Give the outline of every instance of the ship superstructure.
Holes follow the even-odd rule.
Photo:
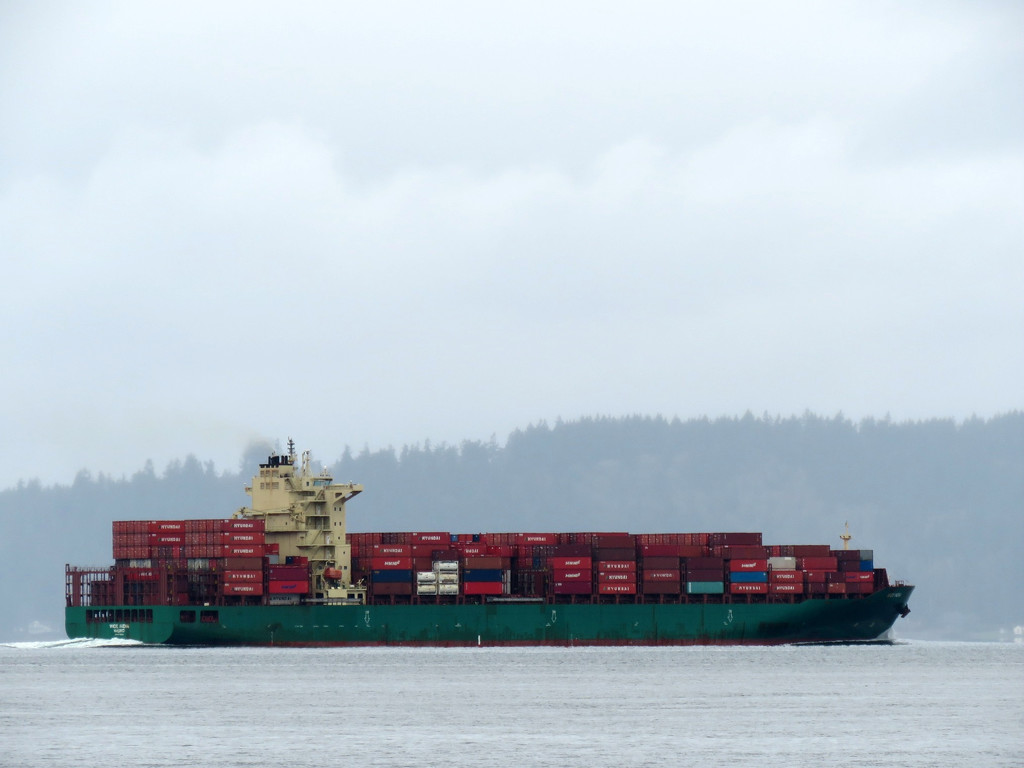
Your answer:
[[[295,443],[290,439],[288,455],[271,454],[245,490],[251,497],[251,506],[240,509],[234,515],[235,519],[263,521],[264,542],[281,561],[298,560],[308,565],[310,584],[309,601],[338,602],[365,602],[366,586],[352,583],[351,548],[347,541],[345,503],[363,491],[363,486],[352,483],[335,483],[326,469],[314,474],[309,450],[302,452],[300,468],[296,469]]]

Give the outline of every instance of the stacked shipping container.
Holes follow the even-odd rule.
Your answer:
[[[276,547],[266,545],[264,521],[241,519],[195,519],[180,521],[114,521],[112,540],[115,566],[108,586],[98,581],[91,586],[94,592],[120,598],[121,603],[132,605],[218,603],[223,597],[242,598],[262,598],[265,593],[265,567],[276,554]]]
[[[367,585],[369,602],[489,600],[500,597],[558,602],[773,601],[794,601],[809,597],[848,598],[869,594],[888,583],[883,569],[874,569],[871,550],[834,550],[825,545],[764,545],[758,533],[629,534],[616,532],[451,534],[447,532],[350,533],[353,582]],[[193,604],[233,602],[292,603],[301,601],[310,591],[309,565],[300,558],[284,564],[277,563],[275,546],[266,544],[262,521],[255,520],[115,521],[113,529],[115,564],[108,577],[91,580],[91,602],[135,604]]]

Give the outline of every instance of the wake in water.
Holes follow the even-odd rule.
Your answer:
[[[142,646],[146,644],[140,641],[125,639],[101,639],[80,638],[52,641],[18,642],[0,643],[0,647],[25,650],[56,649],[80,649],[114,647],[125,647]]]

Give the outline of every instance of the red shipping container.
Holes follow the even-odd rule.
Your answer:
[[[506,569],[510,567],[508,558],[488,556],[465,557],[464,565],[466,569]]]
[[[560,544],[553,548],[551,555],[553,557],[591,557],[592,551],[590,546],[586,544]]]
[[[529,545],[555,545],[559,544],[557,534],[553,533],[520,533],[517,537],[517,543]]]
[[[647,581],[645,580],[642,585],[641,592],[646,595],[669,594],[679,594],[681,591],[681,584],[677,581]]]
[[[593,555],[594,559],[600,561],[628,561],[635,562],[636,556],[635,550],[631,548],[614,548],[606,547],[594,548]]]
[[[804,579],[801,571],[791,570],[773,570],[769,572],[769,583],[793,582],[802,583]]]
[[[810,571],[804,571],[804,580],[808,582],[826,582],[831,572],[827,571],[818,571],[812,570]]]
[[[827,584],[823,581],[807,581],[805,584],[805,593],[810,594],[825,594],[827,591]]]
[[[182,546],[185,542],[185,533],[171,533],[169,534],[155,534],[150,543],[159,546]]]
[[[265,553],[264,545],[259,544],[251,545],[240,545],[229,544],[223,546],[221,557],[262,557]]]
[[[413,591],[413,587],[412,583],[406,583],[402,582],[390,583],[373,583],[371,586],[371,594],[376,595],[411,595]]]
[[[808,557],[813,558],[825,558],[830,557],[831,548],[827,545],[791,545],[788,552],[783,551],[782,556],[794,556],[800,558]]]
[[[263,579],[263,574],[261,570],[225,570],[223,573],[223,580],[226,582],[258,582],[262,583]]]
[[[705,546],[697,544],[688,544],[686,545],[680,545],[679,550],[680,557],[691,558],[707,556],[707,550]]]
[[[596,566],[599,571],[607,572],[616,571],[635,572],[637,568],[636,560],[608,560],[597,562]]]
[[[592,572],[588,569],[557,569],[553,571],[553,580],[560,583],[565,582],[587,581],[588,583],[592,581]]]
[[[827,590],[828,594],[846,594],[846,586],[847,586],[845,582],[832,582],[827,585]]]
[[[685,559],[684,565],[688,570],[699,571],[705,571],[716,570],[723,571],[724,567],[724,560],[719,557],[690,557]]]
[[[447,546],[451,541],[451,535],[447,532],[413,532],[410,537],[412,545],[422,544],[443,545]]]
[[[594,535],[594,547],[607,548],[614,548],[635,549],[636,541],[634,536],[627,534],[612,533],[606,534],[603,533]]]
[[[515,556],[517,549],[510,545],[496,545],[488,544],[486,550],[486,555],[507,558],[511,558]]]
[[[713,546],[735,546],[762,545],[762,534],[759,532],[724,532],[722,533],[712,533],[708,534],[708,541]]]
[[[149,568],[121,568],[120,571],[128,581],[159,581],[162,573],[162,571]]]
[[[768,590],[768,583],[730,583],[729,588],[731,594],[767,594]]]
[[[463,556],[472,556],[474,557],[487,555],[487,550],[489,545],[481,543],[474,543],[464,544],[460,542],[456,545],[458,549]]]
[[[184,521],[150,521],[147,526],[147,532],[159,534],[176,533],[182,534],[185,533],[185,525]]]
[[[371,552],[372,556],[380,557],[391,556],[397,556],[412,557],[411,546],[406,544],[376,544],[371,546]]]
[[[379,532],[363,532],[348,534],[353,544],[357,543],[363,547],[370,547],[382,543],[382,534]]]
[[[548,560],[554,571],[572,569],[584,569],[588,571],[592,568],[592,558],[588,557],[553,557]]]
[[[261,532],[240,531],[236,532],[222,534],[223,543],[235,545],[240,544],[254,544],[265,545],[265,534]]]
[[[801,582],[778,582],[769,584],[769,594],[804,594],[804,584]]]
[[[222,584],[222,593],[225,595],[236,595],[259,596],[263,594],[263,586],[262,582],[248,583],[250,582],[240,583],[229,583]]]
[[[871,594],[874,590],[873,582],[847,582],[845,585],[847,594]]]
[[[643,570],[650,570],[679,569],[680,561],[680,557],[648,556],[644,556],[641,563]]]
[[[723,570],[697,571],[691,571],[689,570],[685,572],[685,579],[690,582],[717,582],[724,581],[724,575]]]
[[[555,594],[591,594],[593,590],[592,582],[589,579],[584,581],[553,582],[552,591]]]
[[[735,559],[728,561],[730,572],[743,572],[747,571],[754,572],[764,572],[768,570],[768,563],[767,559],[745,559],[741,560]]]
[[[225,522],[224,530],[232,532],[248,531],[255,532],[264,532],[265,528],[265,521],[261,519],[232,519]]]
[[[224,569],[249,570],[255,570],[262,569],[262,559],[258,558],[225,558],[218,561]],[[282,566],[270,565],[269,569],[277,568]]]
[[[268,582],[268,590],[270,594],[306,594],[309,590],[309,585],[307,581],[293,580],[272,580]]]
[[[873,583],[874,579],[874,571],[848,571],[844,573],[845,582],[864,582]]]
[[[636,583],[598,583],[598,593],[605,595],[613,595],[636,594],[637,588]]]
[[[681,582],[681,572],[678,570],[645,570],[643,574],[643,582],[663,582],[668,581],[677,583]]]
[[[304,580],[308,579],[308,566],[286,565],[281,565],[268,565],[267,570],[269,580],[284,581]]]
[[[406,556],[376,556],[371,558],[371,570],[412,570],[413,566],[412,557]]]
[[[722,556],[727,559],[741,559],[745,560],[752,559],[766,559],[767,555],[763,546],[755,545],[735,545],[722,547]]]
[[[680,545],[670,544],[642,544],[639,548],[641,554],[644,558],[653,557],[673,557],[677,559],[680,557]]]
[[[463,594],[468,595],[501,595],[503,592],[503,584],[500,582],[462,582]]]
[[[627,583],[636,584],[637,580],[637,574],[635,571],[631,572],[621,571],[598,571],[597,580],[599,584],[610,583]]]

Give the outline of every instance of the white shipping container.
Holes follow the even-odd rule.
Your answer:
[[[446,584],[442,583],[437,586],[437,593],[440,595],[457,595],[459,592],[459,588],[458,584]]]
[[[796,557],[772,557],[768,559],[768,565],[771,570],[797,570]]]
[[[419,583],[417,586],[417,595],[437,595],[437,585],[433,583]]]
[[[437,578],[437,574],[432,571],[417,571],[416,575],[418,584],[436,584]]]
[[[447,572],[458,572],[458,561],[437,561],[433,563],[433,570],[440,573]]]
[[[459,581],[457,573],[438,573],[438,584],[451,585],[453,584],[457,586]]]

